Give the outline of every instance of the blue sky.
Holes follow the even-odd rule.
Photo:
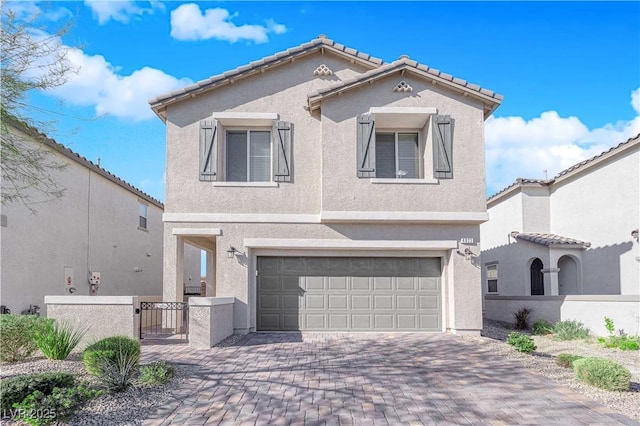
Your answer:
[[[634,2],[284,2],[135,2],[131,1],[23,2],[11,1],[6,4],[24,18],[38,13],[38,23],[51,30],[70,20],[74,26],[60,43],[73,48],[68,58],[78,70],[65,85],[48,93],[31,93],[31,103],[41,109],[55,111],[56,125],[49,135],[94,162],[99,158],[103,167],[160,200],[164,200],[165,131],[163,122],[150,111],[147,99],[300,44],[326,33],[333,40],[391,62],[401,54],[504,95],[503,105],[485,123],[488,195],[493,193],[520,177],[543,178],[545,169],[549,177],[575,163],[599,153],[640,132],[640,3]]]

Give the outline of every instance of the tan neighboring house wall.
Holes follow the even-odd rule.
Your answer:
[[[263,257],[301,258],[321,257],[356,258],[438,258],[442,288],[437,297],[442,316],[437,330],[477,334],[482,327],[480,277],[473,255],[479,255],[479,224],[486,219],[484,167],[484,120],[499,104],[502,96],[404,58],[389,64],[320,36],[308,43],[149,101],[167,127],[167,189],[164,219],[165,232],[164,300],[178,300],[184,243],[194,244],[207,251],[207,275],[213,281],[214,293],[209,296],[234,298],[233,329],[241,333],[259,330],[257,316],[260,310],[258,264]],[[246,182],[230,182],[225,179],[227,132],[236,129],[273,129],[275,120],[294,124],[289,161],[290,181]],[[419,177],[414,179],[359,177],[358,116],[370,114],[376,121],[376,131],[419,133]],[[453,139],[453,179],[434,178],[434,125],[435,116],[449,116],[455,120]],[[203,121],[217,120],[217,176],[211,181],[200,181]],[[271,160],[279,146],[271,140]],[[460,255],[467,247],[471,256]],[[228,257],[231,246],[238,251]]]
[[[593,158],[571,167],[548,181],[520,179],[513,185],[488,199],[489,220],[481,225],[483,294],[487,294],[487,266],[498,264],[498,296],[531,296],[530,264],[534,258],[539,258],[548,272],[544,277],[544,295],[640,295],[640,250],[637,233],[640,222],[640,136],[636,136]],[[558,238],[577,240],[582,244],[568,244],[559,240],[559,244],[542,244],[511,236],[514,231],[526,234],[550,234]]]
[[[40,148],[50,150],[58,162],[68,164],[64,170],[54,172],[54,179],[66,190],[62,199],[36,204],[37,213],[33,214],[22,204],[14,203],[1,207],[2,223],[0,230],[1,262],[0,285],[0,303],[18,314],[34,305],[40,305],[42,315],[46,314],[45,295],[90,296],[89,272],[100,272],[100,281],[95,296],[154,296],[162,294],[163,227],[162,218],[163,204],[88,160],[50,139],[46,139]],[[188,247],[185,277],[192,275],[198,284],[200,275],[199,251]],[[141,204],[147,206],[146,229],[140,227],[139,208]],[[26,141],[30,140],[29,134],[14,128]]]

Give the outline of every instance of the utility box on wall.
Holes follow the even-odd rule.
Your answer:
[[[101,284],[101,277],[100,272],[90,272],[89,275],[89,283],[92,284],[98,285]]]

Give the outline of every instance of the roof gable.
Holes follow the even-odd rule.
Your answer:
[[[434,84],[438,84],[453,90],[464,96],[471,96],[480,100],[484,105],[486,119],[501,103],[503,96],[474,84],[442,72],[438,70],[419,63],[403,55],[396,61],[378,67],[351,79],[345,80],[312,93],[308,94],[308,105],[310,110],[318,109],[323,99],[360,87],[364,84],[372,82],[398,72],[409,72]]]
[[[294,61],[297,59],[319,51],[323,53],[327,52],[344,58],[353,63],[357,63],[371,69],[376,68],[383,64],[383,61],[368,54],[343,45],[320,35],[319,37],[308,42],[275,54],[200,81],[180,89],[161,95],[149,100],[149,104],[156,114],[164,121],[166,120],[166,108],[172,104],[216,89],[239,80]]]

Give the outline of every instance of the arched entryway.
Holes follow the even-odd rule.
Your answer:
[[[543,268],[543,263],[539,258],[535,258],[531,264],[530,269],[531,295],[544,295],[544,278],[542,270]]]
[[[559,274],[558,272],[559,294],[562,295],[569,295],[578,294],[578,269],[576,261],[570,256],[565,255],[559,258],[558,262]]]

